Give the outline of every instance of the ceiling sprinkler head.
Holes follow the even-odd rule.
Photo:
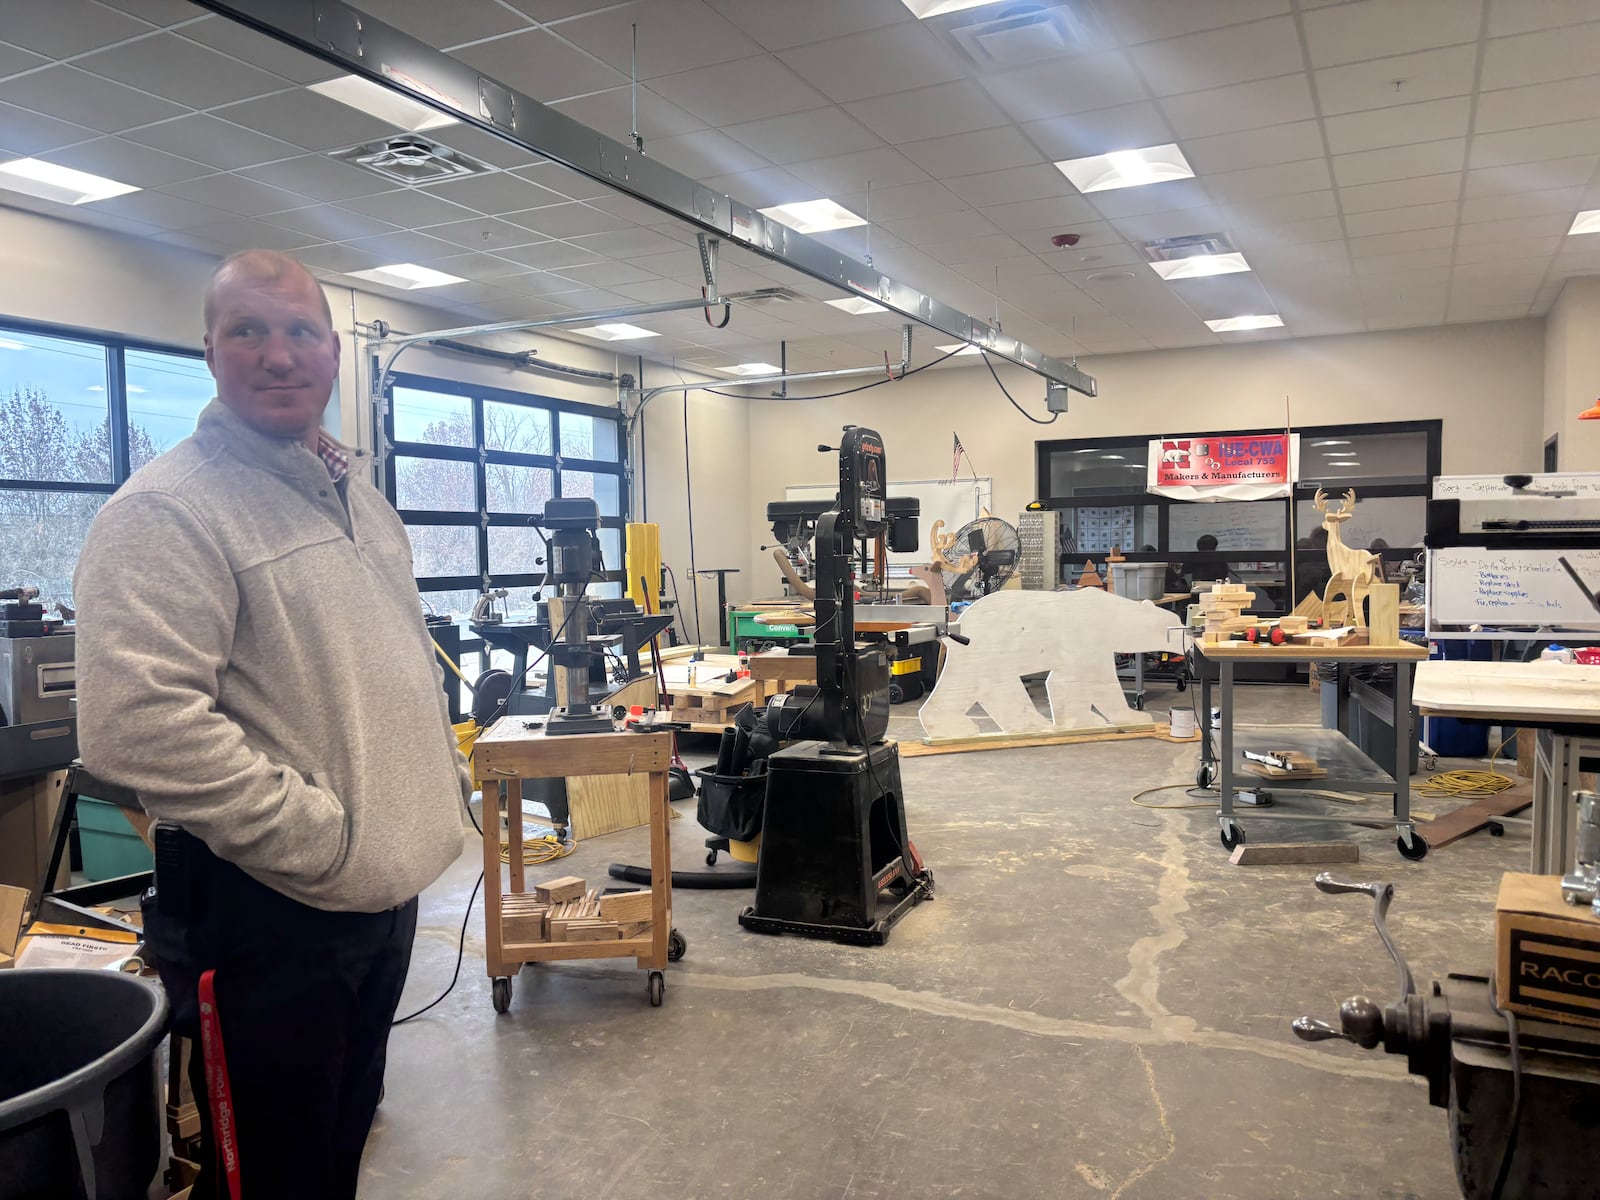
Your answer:
[[[1051,238],[1051,243],[1054,247],[1059,248],[1071,247],[1077,245],[1081,239],[1081,235],[1070,233],[1057,234]]]

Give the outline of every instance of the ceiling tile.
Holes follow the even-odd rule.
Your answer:
[[[661,279],[651,279],[640,283],[611,285],[617,291],[631,300],[643,304],[651,304],[662,303],[683,298],[685,294],[685,286],[677,282]]]
[[[52,0],[48,3],[35,3],[30,0],[11,0],[4,5],[3,28],[5,41],[53,59],[60,59],[83,53],[152,30],[151,24],[84,0]]]
[[[434,47],[449,48],[527,27],[530,22],[526,17],[509,8],[492,3],[458,3],[441,4],[434,0],[362,0],[362,8],[376,18]]]
[[[525,211],[505,214],[505,219],[551,238],[562,238],[634,228],[633,222],[580,202],[569,202]]]
[[[456,51],[455,57],[505,85],[522,92],[543,103],[622,86],[629,82],[626,75],[586,55],[573,52],[572,48],[545,29],[532,29]]]
[[[512,173],[495,173],[432,185],[425,190],[436,197],[485,214],[496,215],[562,203],[566,199],[561,195]]]
[[[1276,195],[1315,191],[1330,186],[1326,159],[1318,158],[1208,176],[1203,182],[1206,188],[1215,199],[1223,203]]]
[[[1134,61],[1154,91],[1161,95],[1198,91],[1300,71],[1304,66],[1299,41],[1292,18],[1280,17],[1213,31],[1192,34],[1137,46],[1131,50]]]
[[[1448,0],[1408,0],[1404,3],[1393,3],[1388,0],[1362,0],[1316,10],[1302,15],[1313,66],[1321,67],[1369,59],[1380,46],[1384,54],[1397,54],[1478,41],[1482,4]]]
[[[211,167],[116,137],[103,137],[74,146],[49,152],[41,156],[51,162],[99,175],[141,188],[151,188],[212,173]]]
[[[984,207],[1011,202],[1065,195],[1076,195],[1075,189],[1052,164],[1037,164],[1007,169],[971,174],[949,179],[944,186],[973,207]]]
[[[1468,223],[1460,226],[1457,237],[1458,248],[1486,242],[1538,237],[1565,236],[1571,224],[1571,215],[1565,211],[1536,216]]]
[[[631,88],[616,88],[560,102],[553,108],[590,128],[620,141],[629,141],[633,128],[634,103]],[[638,97],[638,132],[648,143],[654,139],[674,136],[706,127],[704,122],[641,85]],[[526,165],[529,155],[523,151],[521,161],[511,165]]]
[[[1397,180],[1339,188],[1339,201],[1345,212],[1356,212],[1440,202],[1455,199],[1461,192],[1461,174],[1457,172]]]
[[[1555,115],[1570,120],[1600,117],[1600,77],[1586,76],[1577,78],[1483,93],[1479,96],[1474,121],[1474,131],[1481,134],[1545,124]]]
[[[0,84],[0,99],[107,133],[121,132],[132,127],[183,114],[182,107],[70,66],[59,64]]]
[[[532,165],[514,168],[513,173],[569,199],[592,200],[614,195],[614,191],[606,185],[554,162],[546,161]],[[726,143],[739,155],[753,157],[730,140]],[[709,134],[717,137],[715,131],[702,131],[684,137],[695,137]],[[651,148],[652,156],[660,158],[659,146]],[[698,172],[688,172],[702,179],[704,175]]]
[[[771,165],[769,160],[719,130],[703,130],[674,138],[657,140],[651,148],[651,156],[680,172],[697,179],[726,174],[747,172]],[[517,172],[542,183],[538,174],[531,170]]]
[[[316,243],[320,239],[248,218],[231,218],[224,221],[190,228],[185,231],[190,237],[211,243],[225,252],[256,248],[284,251],[290,251]]]
[[[886,222],[881,225],[891,234],[909,244],[922,245],[938,241],[948,241],[998,233],[998,228],[979,212],[966,210],[918,218]]]
[[[308,206],[315,201],[310,198],[256,181],[229,174],[218,174],[172,184],[162,189],[170,194],[222,209],[233,214],[250,216]]]
[[[562,22],[554,32],[622,72],[629,72],[634,43],[633,30],[637,26],[637,60],[639,80],[648,80],[758,54],[762,48],[701,0],[652,0],[617,6]]]
[[[1174,37],[1279,15],[1289,11],[1289,0],[1188,0],[1175,4],[1168,0],[1119,0],[1103,7],[1105,20],[1125,42],[1134,43]]]
[[[1486,91],[1593,74],[1600,55],[1600,20],[1591,23],[1535,32],[1512,37],[1490,39],[1486,47],[1482,69],[1481,86]]]
[[[1067,69],[1059,59],[1033,66],[996,73],[981,80],[983,86],[1013,119],[1022,122],[1146,100],[1147,92],[1125,53],[1109,53],[1073,56]]]
[[[797,177],[786,168],[768,167],[753,171],[708,177],[700,180],[708,189],[725,194],[750,206],[759,208],[817,198],[818,190],[816,186]],[[878,189],[873,189],[875,203]]]
[[[131,131],[124,136],[129,140],[196,160],[216,169],[229,170],[297,156],[302,153],[301,148],[211,116],[197,113]]]
[[[296,82],[306,84],[326,81],[344,73],[341,69],[258,32],[229,18],[214,15],[183,26],[177,33],[181,36],[221,51],[250,64]]]
[[[870,193],[848,193],[832,196],[838,203],[875,221],[922,216],[954,211],[968,206],[967,202],[944,185],[931,181],[885,188],[873,186]]]
[[[8,76],[24,70],[45,65],[51,60],[46,57],[18,47],[0,43],[0,77]]]
[[[493,255],[472,252],[432,260],[430,265],[435,269],[464,278],[489,282],[504,281],[527,272],[528,268]]]
[[[193,19],[199,15],[197,7],[186,0],[97,0],[100,4],[159,27],[165,27]]]
[[[1389,180],[1447,173],[1462,168],[1466,144],[1464,137],[1409,146],[1388,148],[1334,156],[1332,160],[1336,179],[1341,188]]]
[[[343,203],[345,208],[405,229],[414,229],[466,219],[471,216],[470,212],[421,189],[406,188],[351,199]]]
[[[1592,155],[1471,170],[1467,172],[1465,195],[1470,196],[1533,192],[1559,188],[1580,187],[1588,184],[1600,165],[1600,157]]]
[[[1186,140],[1181,144],[1185,156],[1197,173],[1205,175],[1324,156],[1321,130],[1316,121],[1304,121]]]
[[[379,261],[386,264],[399,262],[428,263],[447,257],[452,257],[460,253],[460,244],[431,236],[433,229],[423,232],[400,231],[351,240],[347,244],[352,248],[378,257]]]
[[[1457,246],[1455,258],[1457,269],[1466,264],[1501,261],[1511,259],[1547,258],[1555,253],[1562,243],[1564,233],[1540,237],[1508,238]]]
[[[887,142],[894,144],[991,128],[1008,123],[1006,115],[976,82],[961,80],[851,103],[845,106],[849,114]]]
[[[1196,180],[1180,180],[1145,186],[1093,193],[1089,201],[1103,217],[1114,219],[1156,212],[1193,208],[1211,204],[1213,195]]]
[[[397,128],[346,105],[305,90],[292,90],[219,108],[213,115],[311,151],[323,151],[350,146],[399,133]]]
[[[321,155],[312,154],[274,163],[244,169],[237,173],[242,177],[323,201],[335,201],[383,192],[392,186],[392,182],[372,173]]]
[[[1600,119],[1590,119],[1494,133],[1480,134],[1474,137],[1468,165],[1473,168],[1494,167],[1590,154],[1600,145]]]
[[[855,152],[881,146],[880,140],[839,108],[829,107],[808,112],[789,114],[746,123],[727,126],[723,132],[770,161],[782,165]]]
[[[1472,92],[1477,59],[1476,46],[1459,46],[1390,58],[1381,58],[1313,72],[1322,113],[1331,115],[1463,95]],[[1397,79],[1403,81],[1398,88],[1394,84]]]
[[[1454,231],[1451,227],[1406,230],[1399,232],[1359,237],[1350,237],[1348,241],[1352,255],[1358,259],[1377,256],[1394,255],[1433,249],[1449,249],[1453,243]]]
[[[803,7],[797,7],[792,0],[710,0],[711,5],[765,47],[776,50],[829,38],[855,34],[893,24],[908,25],[912,19],[909,12],[899,0],[808,0]]]
[[[1218,209],[1207,207],[1160,212],[1119,218],[1112,224],[1125,238],[1138,242],[1160,239],[1222,232],[1226,224],[1225,216]]]
[[[694,117],[718,126],[818,108],[826,105],[828,100],[772,56],[762,55],[703,69],[684,72],[653,80],[649,88]]]
[[[277,91],[291,86],[288,80],[169,32],[100,51],[77,60],[77,67],[194,109],[207,108]]]
[[[1327,118],[1325,124],[1331,154],[1341,154],[1467,136],[1471,107],[1470,98],[1464,96],[1427,102],[1345,114]]]
[[[1013,127],[1005,127],[997,130],[973,132],[909,143],[899,147],[900,152],[925,171],[939,179],[953,179],[961,176],[1003,171],[1022,166],[1037,164],[1041,156],[1038,150]]]
[[[215,207],[183,199],[152,190],[145,190],[96,202],[96,207],[112,214],[171,230],[178,230],[211,224],[228,219],[231,214]]]
[[[1320,189],[1313,191],[1231,200],[1222,206],[1228,217],[1230,227],[1271,226],[1331,216],[1339,210],[1332,189]]]
[[[1431,204],[1347,214],[1345,218],[1345,227],[1350,237],[1355,237],[1434,227],[1453,227],[1457,219],[1458,206],[1454,201]]]
[[[790,164],[788,170],[796,177],[813,187],[811,198],[823,195],[837,199],[839,193],[864,191],[870,183],[875,209],[879,189],[930,182],[925,172],[897,151],[881,148]]]
[[[547,162],[542,157],[511,141],[468,125],[458,124],[428,131],[427,137],[479,160],[490,166],[504,169],[523,168]]]
[[[630,259],[652,254],[673,252],[682,245],[649,229],[633,229],[618,232],[576,237],[569,239],[569,244],[608,257],[619,259]]]
[[[1174,138],[1160,110],[1155,104],[1146,102],[1028,123],[1020,128],[1044,156],[1054,161],[1105,153],[1121,149],[1166,144]]]
[[[1267,125],[1312,119],[1315,113],[1306,76],[1302,73],[1261,80],[1164,98],[1161,104],[1171,126],[1181,138],[1187,139],[1257,128]]]
[[[1475,222],[1529,217],[1565,212],[1569,217],[1579,209],[1583,196],[1583,188],[1563,188],[1544,191],[1470,197],[1462,201],[1462,222]]]
[[[431,238],[442,239],[461,247],[480,252],[500,252],[506,249],[540,242],[541,235],[520,225],[493,217],[475,216],[467,219],[426,227],[420,231]],[[454,254],[454,250],[443,250],[439,254]]]
[[[983,214],[999,230],[1010,233],[1060,229],[1095,220],[1097,214],[1093,207],[1080,196],[1060,196],[991,206],[983,210]]]
[[[918,25],[901,25],[781,51],[777,57],[833,100],[841,103],[958,79],[967,73],[961,61],[928,30]]]
[[[1255,264],[1257,254],[1263,251],[1302,251],[1308,260],[1323,261],[1348,257],[1343,243],[1344,231],[1337,217],[1330,216],[1289,222],[1279,225],[1225,226],[1238,248],[1249,253],[1249,261]]]
[[[621,284],[633,284],[657,278],[650,273],[627,263],[612,261],[602,261],[596,263],[584,264],[563,268],[557,273],[571,279],[578,287],[610,287]],[[687,287],[679,285],[679,296],[687,296]]]
[[[1593,20],[1595,10],[1589,0],[1490,0],[1489,37],[1494,38],[1546,28],[1577,24]]]
[[[394,231],[395,227],[386,222],[331,204],[324,204],[275,214],[264,218],[268,223],[312,236],[321,241],[342,241]]]

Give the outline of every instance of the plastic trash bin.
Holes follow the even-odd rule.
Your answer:
[[[169,1017],[165,992],[135,976],[110,971],[13,969],[0,972],[0,1183],[0,1200],[79,1198],[86,1200],[142,1200],[159,1167],[162,1144],[158,1050]]]

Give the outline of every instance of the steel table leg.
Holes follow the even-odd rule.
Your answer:
[[[1218,788],[1219,787],[1219,826],[1224,836],[1238,828],[1234,819],[1234,677],[1235,663],[1230,659],[1222,659],[1219,664],[1221,717],[1219,734],[1220,748]],[[1203,718],[1210,722],[1209,707]]]

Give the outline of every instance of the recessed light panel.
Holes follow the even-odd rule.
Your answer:
[[[901,0],[918,19],[925,19],[989,5],[1001,2],[1001,0]]]
[[[764,215],[803,234],[809,234],[865,225],[868,221],[831,200],[825,198],[775,206],[758,210]]]
[[[353,277],[404,290],[412,290],[442,286],[465,282],[464,278],[410,263],[401,263],[365,270],[348,272]]]
[[[1055,166],[1083,193],[1147,185],[1193,177],[1194,173],[1177,144],[1165,144],[1055,162]]]
[[[740,364],[728,367],[713,368],[723,373],[741,376],[760,376],[781,374],[781,367],[762,362],[753,362]]]
[[[852,297],[828,300],[824,303],[853,315],[863,315],[888,311],[885,307],[862,297]]]
[[[935,350],[943,354],[959,356],[982,354],[982,350],[979,346],[969,343],[962,344],[936,345]]]
[[[1283,326],[1283,321],[1278,314],[1262,314],[1260,315],[1246,315],[1223,319],[1206,321],[1207,326],[1214,332],[1234,332],[1256,330]]]
[[[403,94],[358,76],[348,75],[309,86],[309,90],[411,132],[419,132],[455,124],[457,120]]]
[[[0,165],[0,187],[50,201],[71,205],[88,203],[141,190],[137,187],[86,172],[76,170],[34,158],[20,158]]]
[[[1213,255],[1198,255],[1150,263],[1152,268],[1162,279],[1170,281],[1244,272],[1252,270],[1241,252]]]
[[[612,341],[631,340],[656,337],[658,333],[625,323],[611,323],[582,328],[574,328],[571,332],[602,341]]]
[[[1568,236],[1584,234],[1600,233],[1600,209],[1579,212],[1568,232]]]

